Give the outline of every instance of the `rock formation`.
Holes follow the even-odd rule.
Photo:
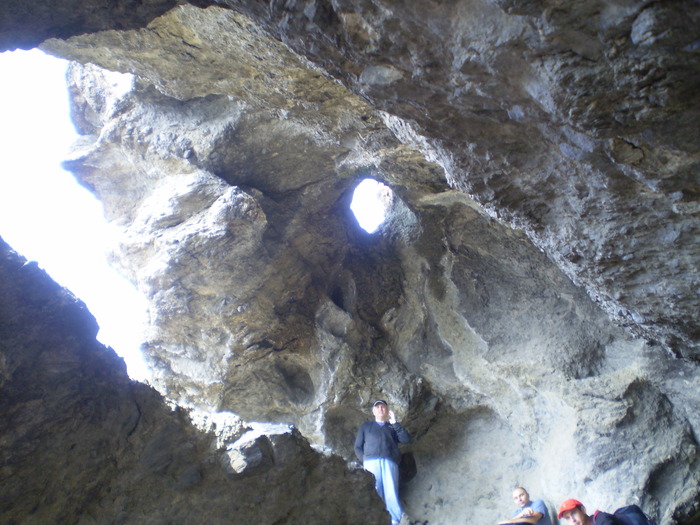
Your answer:
[[[208,422],[229,445],[225,449],[212,432],[203,433],[192,425],[183,409],[169,407],[153,388],[128,379],[123,361],[96,341],[97,325],[83,304],[68,291],[55,284],[38,266],[19,257],[0,239],[0,337],[0,368],[2,468],[0,479],[0,516],[6,524],[89,523],[214,523],[267,524],[278,523],[356,523],[368,518],[380,523],[385,512],[364,471],[349,472],[342,459],[320,456],[293,428],[263,436],[231,417]],[[347,497],[327,505],[331,495],[343,492]]]
[[[700,515],[698,432],[700,428],[698,226],[700,81],[698,55],[700,9],[696,3],[507,1],[246,2],[144,3],[134,12],[127,3],[81,4],[84,20],[62,3],[50,20],[41,1],[5,10],[0,27],[4,47],[32,45],[74,61],[69,77],[74,121],[82,139],[65,165],[103,201],[106,215],[123,233],[112,260],[149,298],[151,323],[143,348],[154,370],[154,386],[171,401],[198,411],[235,414],[246,420],[295,425],[285,436],[222,440],[229,453],[204,451],[210,437],[199,436],[148,391],[153,430],[174,427],[193,444],[185,451],[172,439],[154,446],[180,458],[169,471],[149,473],[156,502],[178,490],[180,470],[199,469],[198,488],[225,478],[237,491],[236,476],[252,471],[246,490],[268,491],[271,484],[286,494],[254,503],[240,523],[296,523],[350,523],[355,519],[348,508],[314,516],[315,506],[348,498],[342,480],[372,488],[367,478],[311,451],[306,442],[352,462],[351,440],[376,396],[388,399],[415,439],[405,450],[403,497],[409,517],[419,523],[491,523],[508,512],[510,489],[523,484],[553,507],[570,495],[604,510],[636,501],[661,523],[697,523]],[[366,176],[382,181],[394,191],[389,217],[376,234],[363,233],[349,209],[353,189]],[[213,522],[226,520],[221,494],[187,487],[171,512],[209,507]],[[126,508],[97,491],[70,516],[116,522],[115,509]],[[119,414],[148,389],[127,383],[122,374],[107,381]],[[325,486],[316,499],[295,496],[293,470]],[[131,459],[118,469],[101,473],[111,491],[125,498],[120,472],[144,469]],[[349,502],[379,512],[358,522],[387,521],[375,499]],[[103,449],[118,457],[125,438],[113,431]],[[115,86],[113,71],[128,74],[129,89]],[[76,409],[75,425],[92,425],[90,417]],[[96,367],[94,350],[77,369]],[[19,447],[18,440],[3,438],[3,451]],[[48,406],[41,415],[48,421],[61,416]],[[45,471],[63,479],[59,463]],[[18,523],[30,509],[12,510]],[[74,440],[71,427],[55,431]]]

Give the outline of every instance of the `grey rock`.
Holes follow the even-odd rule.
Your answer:
[[[235,511],[284,523],[327,523],[326,504],[343,502],[328,477],[349,476],[371,493],[371,477],[350,468],[353,435],[377,396],[388,399],[415,439],[403,451],[415,460],[415,474],[401,489],[408,515],[417,521],[489,523],[508,513],[512,486],[524,485],[553,509],[571,495],[604,510],[637,502],[660,523],[695,523],[700,507],[697,437],[700,426],[698,233],[699,9],[697,3],[470,1],[458,2],[230,2],[182,4],[157,17],[149,8],[128,21],[107,10],[99,28],[87,22],[47,29],[41,15],[31,36],[44,50],[76,61],[70,75],[74,121],[83,136],[65,165],[103,201],[107,217],[123,231],[111,259],[149,297],[152,321],[143,347],[155,370],[154,385],[169,399],[196,410],[235,413],[240,419],[214,440],[231,448],[212,462],[230,484],[245,478],[252,498],[235,502]],[[173,509],[198,508],[219,495],[186,442],[153,430],[140,444],[141,468],[179,494],[197,492]],[[362,233],[348,209],[352,189],[367,175],[382,181],[394,191],[390,216],[374,236]],[[342,455],[322,462],[294,431],[246,440],[245,420],[290,423],[318,449]],[[28,12],[45,13],[45,2],[9,8],[0,24],[1,42],[19,41],[11,28]],[[129,91],[116,90],[111,70],[131,74]],[[123,429],[151,412],[120,411]],[[12,357],[0,362],[3,386],[13,377]],[[297,497],[309,471],[317,491]],[[129,515],[110,506],[102,514],[127,523]],[[101,405],[94,400],[77,419],[89,421]]]
[[[217,436],[194,428],[186,411],[171,408],[154,389],[128,379],[123,361],[95,340],[95,321],[82,303],[54,282],[37,265],[28,265],[0,239],[0,359],[4,376],[0,388],[0,522],[39,524],[52,523],[214,523],[267,524],[278,523],[355,523],[367,519],[380,524],[387,514],[364,472],[349,472],[341,458],[319,455],[298,432],[287,432],[283,438],[260,436],[274,452],[274,462],[242,477],[232,477],[221,466],[227,450],[211,446]],[[332,505],[318,505],[321,500],[341,493],[345,497]]]

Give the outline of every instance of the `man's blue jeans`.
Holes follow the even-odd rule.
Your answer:
[[[391,516],[392,525],[397,525],[401,521],[402,513],[402,508],[399,499],[399,472],[398,465],[389,459],[382,458],[364,460],[363,467],[374,475],[375,479],[375,488],[377,492],[384,501],[387,509]]]

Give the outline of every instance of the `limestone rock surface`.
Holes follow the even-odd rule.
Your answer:
[[[695,2],[529,2],[499,2],[472,0],[464,2],[285,2],[263,7],[261,3],[221,2],[245,12],[289,46],[335,76],[374,105],[411,124],[413,131],[428,139],[417,143],[443,166],[450,185],[472,196],[489,212],[522,230],[617,321],[685,356],[697,359],[699,328],[691,319],[697,311],[698,165],[697,123],[700,116],[700,58],[698,54],[700,7]],[[399,134],[404,142],[411,142],[414,134]]]
[[[352,438],[376,397],[388,398],[414,439],[404,450],[402,495],[409,518],[418,523],[492,523],[509,512],[511,488],[522,484],[553,509],[571,495],[601,510],[637,502],[660,523],[697,523],[700,512],[698,433],[700,428],[698,223],[699,9],[696,2],[416,1],[293,1],[264,3],[248,1],[184,4],[124,28],[118,18],[102,32],[86,25],[71,37],[57,31],[41,48],[74,61],[69,79],[74,121],[82,136],[66,166],[99,197],[121,236],[112,261],[148,296],[152,323],[143,348],[155,371],[154,385],[168,398],[184,406],[294,426],[316,446],[352,460]],[[228,446],[216,465],[230,476],[271,468],[275,450],[301,465],[311,461],[295,435],[263,438],[249,433]],[[376,234],[363,233],[348,208],[354,187],[369,175],[393,190],[390,215]],[[330,489],[310,505],[335,499]]]

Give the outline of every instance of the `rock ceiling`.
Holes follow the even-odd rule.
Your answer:
[[[522,484],[553,506],[572,494],[603,509],[638,501],[662,523],[695,523],[700,509],[697,435],[700,428],[699,343],[699,237],[700,7],[692,2],[561,2],[527,0],[290,2],[89,2],[27,3],[1,9],[0,45],[4,48],[35,46],[74,61],[69,74],[73,119],[81,137],[66,165],[104,204],[106,216],[123,232],[112,261],[149,298],[151,322],[143,348],[155,371],[154,384],[167,398],[197,409],[233,412],[245,419],[292,423],[313,445],[351,460],[351,438],[375,395],[388,398],[415,438],[405,454],[414,464],[403,491],[409,516],[436,524],[462,520],[467,507],[474,523],[489,523],[507,510],[509,489]],[[348,208],[353,188],[367,175],[383,181],[395,194],[389,217],[376,235],[362,233]],[[135,75],[128,93],[117,91],[107,70]],[[317,461],[305,450],[301,464]]]

